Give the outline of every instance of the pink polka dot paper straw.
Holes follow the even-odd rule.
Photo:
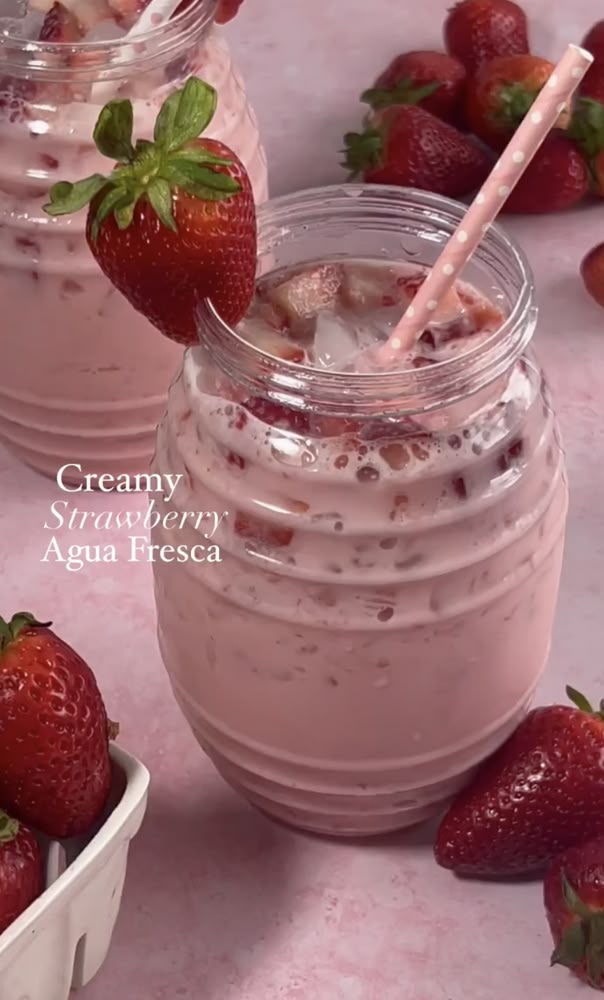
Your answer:
[[[593,55],[578,46],[570,45],[474,200],[399,323],[388,340],[376,353],[379,363],[388,364],[410,349],[430,321],[431,315],[454,283],[512,190],[568,103],[593,61]]]

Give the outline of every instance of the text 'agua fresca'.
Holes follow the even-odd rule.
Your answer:
[[[201,511],[174,509],[173,500],[176,490],[184,481],[184,474],[91,474],[83,475],[79,464],[63,465],[57,474],[57,485],[64,494],[94,494],[89,507],[78,506],[74,499],[61,497],[52,502],[43,528],[53,533],[40,561],[62,563],[68,571],[77,572],[88,564],[108,564],[121,562],[214,563],[222,561],[220,548],[214,539],[221,525],[228,516],[228,511]],[[99,497],[106,493],[121,494],[150,495],[149,504],[138,509],[98,509]],[[161,545],[149,543],[149,532],[159,526],[171,534],[170,541]],[[86,533],[86,541],[70,542],[74,532]]]

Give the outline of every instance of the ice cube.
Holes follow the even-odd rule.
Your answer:
[[[0,0],[0,34],[7,37],[16,37],[30,39],[38,38],[45,14],[52,4],[53,0],[38,0],[38,2],[48,4],[44,9],[32,6],[28,7],[27,0]]]
[[[332,313],[320,312],[316,318],[316,325],[313,349],[313,358],[315,365],[325,368],[340,370],[351,362],[358,351],[358,342],[356,332],[353,327],[342,318]]]
[[[27,0],[0,0],[0,18],[15,19],[21,19],[26,15],[28,7]]]
[[[125,36],[127,32],[124,28],[119,26],[113,19],[105,19],[96,24],[92,29],[87,32],[85,36],[85,42],[90,43],[119,40]]]

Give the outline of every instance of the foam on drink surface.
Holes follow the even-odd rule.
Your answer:
[[[361,370],[369,352],[388,340],[425,278],[426,270],[409,264],[360,260],[352,262],[315,261],[298,268],[275,271],[259,281],[254,302],[237,330],[241,336],[262,350],[274,356],[320,369],[351,373]],[[399,369],[427,366],[472,349],[500,326],[504,318],[501,310],[468,285],[459,282],[434,312],[433,319],[416,344],[400,361]]]

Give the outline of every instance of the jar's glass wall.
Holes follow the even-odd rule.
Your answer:
[[[500,254],[509,271],[509,284],[484,260],[479,266],[486,288],[508,297],[509,319],[473,371],[473,379],[492,370],[493,353],[510,350],[506,370],[453,402],[444,394],[439,408],[415,406],[413,419],[382,419],[377,411],[351,423],[325,417],[316,372],[291,389],[291,406],[278,397],[294,367],[281,362],[260,374],[239,342],[218,346],[218,328],[206,314],[208,347],[187,352],[182,374],[171,389],[168,412],[160,428],[154,471],[182,477],[151,536],[158,549],[181,542],[186,552],[204,544],[205,525],[188,512],[213,511],[221,515],[211,540],[220,545],[220,562],[159,557],[154,564],[160,647],[177,698],[199,741],[226,779],[257,805],[282,820],[322,833],[368,834],[410,825],[438,812],[478,764],[506,738],[524,714],[547,661],[562,559],[567,496],[561,449],[539,366],[523,349],[534,324],[529,276],[520,253],[501,235]],[[368,240],[343,212],[324,217],[325,240],[311,212],[294,224],[283,218],[280,202],[262,212],[261,248],[273,265],[319,257],[380,254],[395,235],[378,210],[367,211]],[[434,252],[433,225],[421,220],[404,239],[419,247],[422,263]]]

